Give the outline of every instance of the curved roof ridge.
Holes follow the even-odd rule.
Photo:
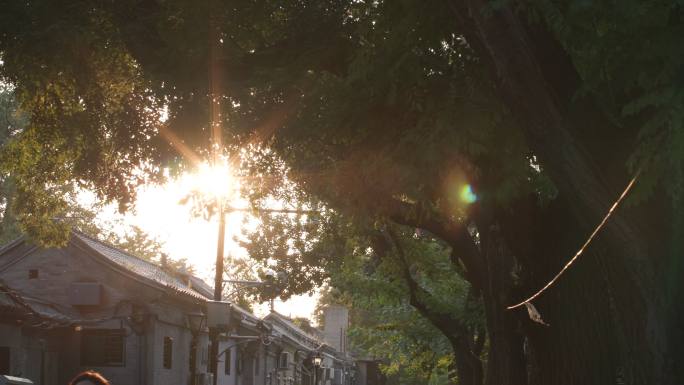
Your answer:
[[[131,253],[118,247],[114,245],[110,242],[88,234],[80,230],[73,228],[72,233],[81,237],[88,238],[89,240],[97,242],[120,253],[124,254],[128,256],[139,260],[143,262],[155,266],[160,267],[153,262]]]
[[[150,280],[159,285],[196,298],[208,299],[205,294],[193,289],[178,278],[167,272],[159,266],[153,263],[118,248],[106,242],[85,234],[83,232],[74,230],[72,234],[94,251],[118,266],[127,270],[132,273],[145,279]]]
[[[4,254],[7,251],[15,247],[23,242],[27,239],[26,235],[23,234],[13,239],[1,246],[0,247],[0,255]]]
[[[272,315],[275,318],[281,322],[287,327],[291,329],[295,332],[313,341],[318,343],[323,342],[321,339],[314,335],[307,332],[298,326],[288,317],[274,310],[270,310],[272,311],[264,318],[267,318]]]

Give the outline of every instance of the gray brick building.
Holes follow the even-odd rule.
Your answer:
[[[209,372],[208,305],[213,304],[227,312],[226,327],[220,330],[216,385],[353,385],[357,367],[347,351],[347,310],[339,306],[326,309],[326,327],[324,331],[300,329],[286,316],[273,312],[262,320],[233,303],[211,301],[213,290],[197,277],[153,264],[78,232],[74,232],[65,248],[40,248],[21,238],[0,249],[0,373],[31,379],[35,384],[62,385],[77,373],[89,369],[99,371],[115,385],[212,385],[213,377]],[[321,357],[321,365],[316,369],[313,364],[313,356]]]
[[[205,332],[191,328],[189,315],[202,312],[206,298],[211,295],[211,288],[195,277],[166,270],[75,231],[66,247],[42,249],[22,238],[0,249],[0,372],[31,379],[37,384],[54,385],[67,383],[72,376],[85,369],[96,369],[115,384],[186,385],[191,382],[192,368],[199,377],[206,373],[208,338]]]

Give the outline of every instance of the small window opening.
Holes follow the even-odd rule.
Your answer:
[[[9,375],[10,373],[10,347],[8,346],[0,346],[0,374]]]
[[[279,356],[278,367],[280,369],[288,369],[289,365],[289,353],[287,352],[281,352]]]
[[[29,269],[28,274],[28,279],[38,279],[39,275],[39,273],[38,269]]]
[[[173,353],[173,339],[170,337],[164,337],[163,348],[163,367],[166,369],[171,369],[172,367]]]
[[[81,366],[100,366],[125,367],[125,332],[121,329],[83,329],[81,332]]]
[[[225,375],[230,375],[231,373],[232,359],[231,350],[226,350],[225,355],[224,371]]]

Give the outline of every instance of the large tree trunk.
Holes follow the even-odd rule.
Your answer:
[[[473,354],[472,349],[471,342],[468,336],[458,334],[456,335],[452,334],[448,337],[454,353],[454,362],[457,369],[458,376],[457,383],[460,385],[483,385],[484,375],[482,363],[479,357]]]
[[[529,321],[524,323],[530,385],[553,384],[596,384],[615,383],[619,375],[618,363],[620,355],[615,336],[611,298],[602,264],[602,253],[592,251],[584,262],[572,269],[571,276],[561,280],[534,303],[549,327]],[[520,266],[519,272],[520,290],[528,294],[544,285],[547,279],[555,274],[566,261],[566,257],[582,238],[573,229],[576,225],[564,200],[560,199],[541,209],[535,196],[516,202],[515,209],[511,212],[502,209],[497,217],[502,227],[502,234],[513,251]]]
[[[499,89],[503,99],[526,134],[531,147],[540,160],[544,169],[552,178],[560,193],[569,203],[576,227],[573,234],[588,234],[615,200],[620,190],[629,179],[623,169],[605,169],[597,156],[578,140],[580,130],[573,127],[573,122],[565,115],[570,108],[559,105],[558,94],[551,87],[543,73],[552,73],[554,69],[543,70],[535,54],[535,48],[525,27],[509,7],[485,10],[489,4],[483,0],[467,0],[469,17],[475,27],[474,38],[485,51],[480,53],[488,58],[499,80]],[[658,288],[653,262],[657,257],[650,253],[647,246],[653,246],[645,240],[637,226],[624,215],[617,215],[604,230],[605,254],[608,289],[611,294],[610,304],[623,340],[622,368],[631,383],[668,383],[666,364],[667,341],[664,306]],[[622,179],[623,186],[615,186],[608,182]]]
[[[521,332],[521,320],[519,313],[506,311],[505,307],[512,301],[514,262],[512,254],[508,251],[499,235],[497,225],[489,228],[480,228],[480,242],[482,250],[482,256],[487,267],[487,281],[482,290],[482,296],[489,339],[489,347],[487,359],[487,370],[486,385],[524,385],[528,384],[527,373],[527,366],[523,348],[524,344],[524,338]]]

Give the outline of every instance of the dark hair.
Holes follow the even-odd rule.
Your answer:
[[[88,370],[83,372],[82,372],[75,376],[69,383],[69,385],[78,385],[78,383],[84,380],[88,380],[97,385],[110,385],[109,381],[105,379],[102,375],[95,371]]]

